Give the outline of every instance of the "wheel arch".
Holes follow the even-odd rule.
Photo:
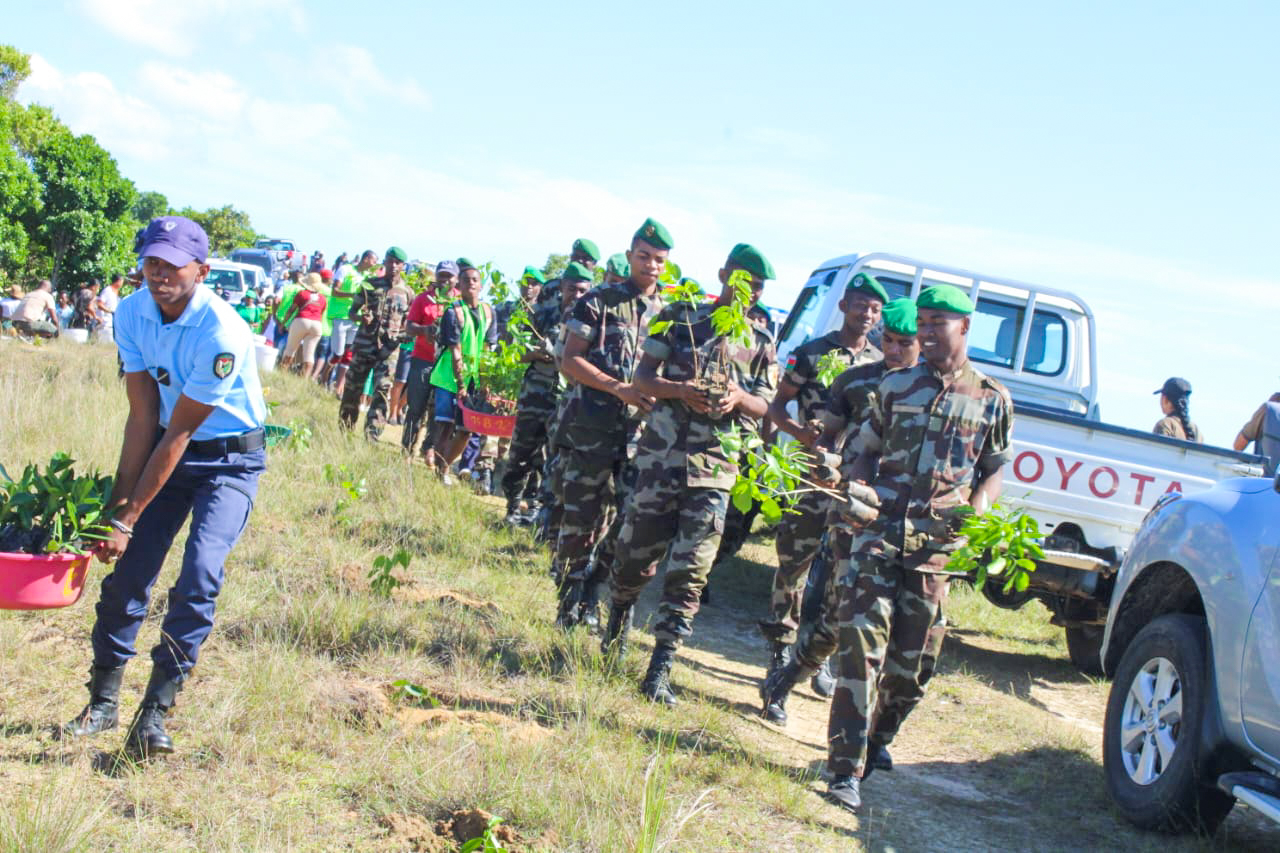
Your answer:
[[[1128,587],[1118,607],[1103,661],[1104,671],[1108,677],[1113,677],[1128,646],[1141,630],[1155,618],[1171,613],[1205,616],[1204,602],[1198,585],[1190,573],[1175,562],[1161,561],[1146,567]]]

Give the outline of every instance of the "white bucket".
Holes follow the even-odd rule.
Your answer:
[[[89,338],[89,332],[87,329],[75,328],[62,329],[62,333],[67,339],[73,342],[83,344],[87,343]]]
[[[273,372],[278,355],[278,351],[273,347],[263,344],[255,345],[257,365],[260,373],[265,372]]]

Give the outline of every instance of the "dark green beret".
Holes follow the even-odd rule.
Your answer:
[[[598,262],[601,256],[600,252],[596,244],[591,240],[584,238],[580,238],[574,241],[572,248],[574,252],[581,251],[591,258],[593,261]]]
[[[922,290],[917,301],[917,310],[939,310],[964,315],[971,315],[975,307],[969,297],[959,288],[953,285],[941,284]]]
[[[561,277],[564,281],[573,281],[577,280],[590,281],[594,280],[592,272],[579,262],[570,262]]]
[[[663,225],[652,218],[648,218],[636,232],[633,236],[633,242],[638,239],[656,248],[670,250],[673,246],[673,240],[669,231]]]
[[[455,260],[459,268],[459,272],[469,269],[478,269],[478,267],[467,258],[463,257],[460,257]]]
[[[858,273],[849,282],[846,288],[846,293],[853,292],[861,292],[879,298],[884,304],[889,301],[887,292],[874,276],[863,273]]]
[[[909,298],[901,298],[889,302],[883,307],[882,314],[885,329],[896,334],[906,336],[915,336],[917,332],[917,310],[916,303]]]
[[[544,284],[546,280],[541,271],[531,266],[526,266],[521,277],[522,280],[527,279],[531,279],[535,280],[541,284]]]
[[[611,256],[608,260],[606,266],[606,270],[615,275],[625,278],[630,274],[630,266],[624,253],[618,253]]]
[[[728,264],[742,268],[759,278],[766,280],[772,280],[776,278],[775,270],[770,263],[757,248],[749,244],[739,243],[732,250],[728,259]]]
[[[408,259],[407,254],[403,249],[397,246],[391,246],[386,252],[386,257],[395,259],[407,263]]]

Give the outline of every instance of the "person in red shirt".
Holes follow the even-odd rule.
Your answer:
[[[431,398],[431,386],[429,378],[437,357],[435,335],[439,320],[446,308],[457,295],[454,284],[458,274],[458,264],[451,259],[438,262],[435,271],[435,286],[419,294],[411,305],[407,317],[407,334],[414,339],[407,389],[408,404],[404,419],[401,442],[404,453],[409,456],[413,454]],[[423,442],[422,453],[429,464],[433,462],[432,441]]]
[[[283,318],[289,329],[288,339],[281,365],[282,369],[288,369],[300,353],[303,376],[310,376],[314,366],[316,349],[323,333],[323,319],[327,303],[326,297],[320,291],[322,279],[318,273],[309,273],[303,278],[302,287],[295,295],[292,303]]]

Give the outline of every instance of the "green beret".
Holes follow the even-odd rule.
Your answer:
[[[917,310],[939,310],[964,315],[971,315],[975,307],[969,297],[959,288],[953,285],[945,284],[939,284],[922,290],[917,301]]]
[[[572,248],[574,252],[581,251],[597,263],[600,260],[601,254],[596,244],[591,240],[584,238],[580,238],[574,241]]]
[[[458,257],[456,260],[460,272],[467,269],[479,269],[476,265],[468,259],[464,257]]]
[[[578,262],[570,262],[561,277],[564,281],[573,281],[577,280],[588,281],[593,281],[593,273],[582,264]]]
[[[770,263],[759,250],[749,244],[739,243],[732,250],[728,258],[728,264],[745,269],[753,275],[764,280],[771,280],[777,278],[774,269]]]
[[[386,252],[386,257],[401,261],[407,263],[408,259],[407,254],[403,249],[397,246],[391,246]]]
[[[630,266],[624,253],[618,253],[613,255],[608,259],[606,267],[607,271],[615,275],[625,278],[630,274]]]
[[[535,280],[541,284],[544,284],[546,280],[541,271],[531,266],[526,266],[521,277],[522,280],[527,279],[531,279]]]
[[[899,335],[908,336],[915,336],[917,332],[917,310],[916,303],[909,298],[900,298],[889,302],[883,307],[882,318],[886,330]]]
[[[876,278],[865,273],[858,273],[849,282],[846,288],[846,293],[853,292],[861,292],[879,298],[883,304],[890,300],[886,291]]]
[[[673,240],[669,231],[663,225],[652,218],[648,218],[636,232],[633,236],[633,241],[640,240],[656,248],[670,250],[673,246]]]

